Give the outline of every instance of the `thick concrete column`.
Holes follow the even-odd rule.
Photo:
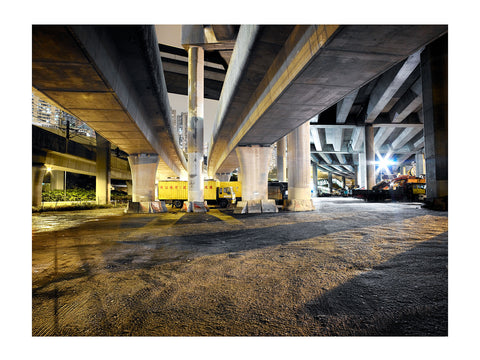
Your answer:
[[[421,176],[419,175],[425,174],[424,157],[423,152],[419,152],[415,154],[416,172],[416,176]]]
[[[275,212],[277,211],[274,200],[268,201],[268,174],[269,162],[271,158],[272,147],[250,146],[240,146],[235,149],[240,165],[239,179],[242,185],[242,201],[238,203],[238,207],[242,213]]]
[[[204,52],[203,48],[196,46],[190,46],[188,49],[188,127],[187,132],[188,142],[188,197],[187,212],[204,212],[207,210],[204,205],[204,186],[203,171],[204,109]]]
[[[44,164],[38,163],[33,163],[32,166],[32,206],[36,207],[41,206],[42,198],[42,185],[45,173],[46,173],[46,168]]]
[[[286,136],[277,141],[277,178],[279,182],[286,182],[287,180],[286,165],[286,160],[287,138]]]
[[[362,152],[358,154],[358,160],[359,158],[357,173],[357,185],[361,188],[365,188],[366,190],[366,182],[367,184],[366,177],[366,156],[365,152]]]
[[[287,209],[293,211],[310,211],[315,209],[311,198],[310,181],[310,124],[307,122],[298,127],[287,135],[288,148],[287,165],[289,170],[288,183],[288,192]]]
[[[427,204],[432,204],[435,208],[444,209],[447,207],[448,186],[448,37],[445,35],[427,46],[421,55],[421,69],[422,81],[425,151],[427,198],[426,200]]]
[[[333,175],[330,171],[328,174],[328,178],[329,192],[331,195],[333,192]]]
[[[52,170],[50,174],[50,189],[53,190],[64,190],[65,182],[65,171],[56,170]]]
[[[132,188],[132,181],[130,180],[126,180],[127,190],[127,196],[128,194],[129,198],[131,198],[133,193]]]
[[[314,197],[317,197],[318,195],[318,167],[316,163],[315,163],[313,164],[312,165],[312,177],[313,185]]]
[[[366,167],[366,189],[371,190],[375,183],[375,158],[374,135],[374,128],[369,124],[365,126],[365,145]]]
[[[111,187],[111,159],[110,142],[101,136],[97,132],[96,137],[96,203],[100,205],[108,204],[110,203]]]
[[[155,201],[155,180],[159,159],[158,155],[154,154],[133,154],[128,156],[129,163],[132,174],[132,202],[148,202]]]

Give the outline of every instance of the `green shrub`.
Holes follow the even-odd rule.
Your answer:
[[[96,201],[96,195],[95,190],[89,190],[78,188],[72,189],[67,189],[65,194],[64,190],[54,190],[46,191],[42,192],[42,201],[46,202],[67,201]]]

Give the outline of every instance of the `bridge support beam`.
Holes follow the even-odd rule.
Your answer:
[[[313,187],[314,195],[312,196],[317,197],[318,195],[318,167],[316,163],[312,164],[312,175]]]
[[[188,197],[187,212],[206,212],[207,210],[204,204],[203,154],[203,142],[204,138],[203,134],[204,124],[204,48],[197,46],[189,46],[188,51],[188,128],[187,132],[188,142]]]
[[[268,169],[273,147],[249,146],[238,146],[236,150],[240,165],[240,179],[242,186],[242,201],[237,204],[237,212],[247,213],[276,212],[278,211],[275,205],[275,200],[268,200]]]
[[[426,200],[428,206],[443,210],[447,208],[448,194],[448,81],[448,43],[447,36],[443,36],[426,47],[421,56],[421,65],[424,125],[426,176],[427,197]]]
[[[110,203],[111,187],[111,161],[110,142],[101,136],[97,132],[96,139],[96,199],[96,203],[100,205],[108,204]]]
[[[289,172],[288,181],[288,197],[286,209],[292,211],[310,211],[315,209],[311,198],[310,179],[310,124],[307,122],[298,127],[287,135],[288,149],[288,153],[287,160]]]
[[[370,124],[365,126],[365,145],[366,167],[366,189],[371,190],[375,183],[375,156],[374,133],[374,128]]]
[[[128,158],[132,174],[132,202],[148,202],[155,201],[155,180],[159,159],[158,155],[154,154],[133,154],[128,156]]]
[[[33,163],[32,168],[32,206],[36,207],[41,206],[42,200],[42,185],[45,173],[46,173],[46,167],[41,163]]]
[[[286,163],[286,155],[287,143],[286,136],[284,136],[284,137],[277,141],[277,178],[279,182],[286,182],[287,180]]]

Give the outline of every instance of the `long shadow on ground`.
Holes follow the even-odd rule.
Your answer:
[[[447,233],[443,233],[377,266],[305,305],[298,315],[306,314],[313,316],[318,324],[318,335],[337,335],[414,336],[448,336],[448,246]]]

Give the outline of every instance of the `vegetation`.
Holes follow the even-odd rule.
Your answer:
[[[51,190],[42,192],[42,201],[45,202],[73,201],[96,201],[96,195],[95,190],[78,188],[72,189],[67,189],[65,194],[64,190]],[[125,192],[113,190],[111,192],[111,200],[122,201],[128,200],[128,196]]]
[[[51,190],[42,192],[42,201],[47,202],[70,201],[95,201],[96,197],[95,190],[89,190],[78,188],[68,189],[66,191],[62,190]]]

